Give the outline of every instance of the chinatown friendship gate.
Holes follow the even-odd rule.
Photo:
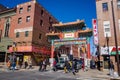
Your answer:
[[[62,23],[61,22],[56,24],[52,24],[52,31],[46,34],[46,35],[51,43],[51,60],[50,58],[51,63],[52,63],[55,57],[56,53],[55,54],[56,50],[58,50],[59,53],[62,54],[72,55],[74,59],[75,58],[79,59],[82,58],[90,59],[91,55],[90,54],[90,38],[92,35],[92,30],[88,28],[86,28],[84,21],[85,20],[78,20],[74,22]]]

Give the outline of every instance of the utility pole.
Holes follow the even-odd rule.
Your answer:
[[[119,60],[119,56],[118,49],[117,36],[116,29],[115,20],[114,11],[113,4],[113,0],[111,0],[112,13],[113,22],[114,34],[115,41],[116,53],[117,65],[118,74],[120,77],[120,73]]]

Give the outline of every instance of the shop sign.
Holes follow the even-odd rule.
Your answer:
[[[101,47],[101,55],[109,55],[108,51],[108,47]]]
[[[116,55],[116,47],[112,47],[110,51],[110,55]],[[118,54],[120,54],[120,47],[118,47]]]
[[[86,43],[86,41],[84,40],[74,40],[72,41],[64,41],[58,42],[54,42],[54,45],[62,45],[75,44],[79,44]]]
[[[17,46],[15,47],[10,47],[8,51],[11,52],[31,52],[32,50],[32,46]]]
[[[19,46],[15,47],[17,49],[15,50],[14,51],[14,47],[10,47],[9,50],[9,52],[38,52],[48,54],[50,54],[50,50],[48,50],[48,49],[44,47],[40,47],[30,46]]]
[[[93,26],[93,30],[94,42],[95,45],[98,45],[98,30],[97,25],[97,21],[98,20],[94,19],[92,21]]]
[[[65,33],[64,36],[64,38],[74,38],[74,36],[75,38],[74,33]]]

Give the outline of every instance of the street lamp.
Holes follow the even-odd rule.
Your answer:
[[[108,34],[106,34],[106,38],[107,44],[107,51],[108,55],[107,59],[109,60],[108,63],[109,66],[110,64],[110,59],[109,48],[109,39]]]
[[[106,33],[106,37],[107,45],[107,50],[109,56],[109,38],[107,34]]]
[[[115,20],[114,11],[113,4],[113,0],[111,0],[112,13],[113,22],[114,34],[115,44],[116,50],[116,54],[117,66],[118,74],[120,77],[120,71],[119,62],[119,58],[118,47],[117,38],[116,29]]]

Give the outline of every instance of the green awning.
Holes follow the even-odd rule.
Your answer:
[[[112,55],[116,55],[116,52],[114,51],[113,51],[109,54]],[[120,55],[120,51],[118,51],[118,52]]]

